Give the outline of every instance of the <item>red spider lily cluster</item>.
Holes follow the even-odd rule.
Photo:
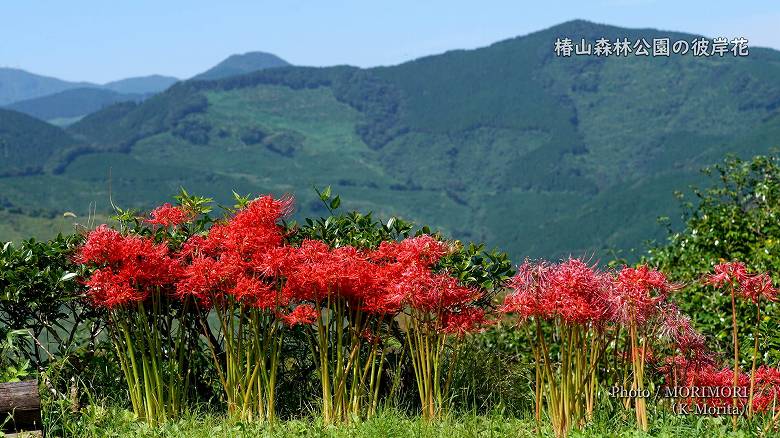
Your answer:
[[[578,259],[570,259],[554,264],[544,261],[523,263],[510,283],[511,292],[505,299],[501,311],[518,315],[522,323],[532,319],[537,328],[533,349],[536,362],[536,380],[535,395],[537,420],[541,418],[542,404],[546,403],[557,435],[564,437],[570,428],[592,417],[598,381],[604,370],[596,369],[601,357],[610,346],[616,349],[618,335],[626,329],[625,349],[615,352],[626,368],[630,368],[631,382],[622,382],[637,390],[643,390],[645,363],[654,357],[653,341],[658,333],[673,341],[679,350],[703,350],[704,340],[692,327],[690,323],[669,301],[670,294],[681,286],[672,283],[660,272],[647,266],[626,267],[616,272],[602,271]],[[646,431],[647,423],[644,400],[636,399],[635,408],[638,425]],[[551,343],[559,343],[559,354],[552,354]],[[549,331],[553,334],[552,339],[546,341]]]
[[[87,283],[92,301],[99,306],[114,307],[144,300],[151,287],[160,287],[178,297],[192,296],[205,306],[229,296],[258,308],[279,310],[295,302],[320,304],[332,296],[343,298],[356,308],[375,314],[396,314],[405,307],[442,312],[443,330],[461,333],[477,326],[485,314],[470,304],[480,297],[480,291],[462,285],[446,272],[436,273],[432,268],[445,255],[451,252],[449,245],[426,235],[395,242],[384,242],[375,250],[363,250],[348,246],[333,248],[319,241],[305,239],[298,247],[285,244],[285,232],[278,222],[292,210],[292,197],[277,199],[263,195],[226,220],[214,224],[205,236],[191,236],[176,253],[164,243],[154,243],[151,237],[124,235],[104,225],[90,232],[76,259],[80,263],[97,266]],[[166,204],[154,210],[147,222],[163,226],[179,226],[195,217],[183,208]],[[304,309],[289,320],[301,323]]]
[[[703,335],[694,328],[690,317],[681,312],[679,308],[673,303],[669,303],[661,309],[659,321],[660,334],[671,342],[671,346],[681,356],[671,356],[693,361],[709,363],[712,359],[707,350],[706,339]]]
[[[156,332],[143,341],[149,351],[138,352],[132,338],[155,324],[162,300],[175,305],[170,318],[196,318],[207,333],[194,332],[195,343],[201,335],[225,344],[211,347],[229,405],[245,419],[273,417],[274,378],[281,351],[281,331],[299,329],[312,336],[311,349],[323,383],[323,419],[337,422],[361,411],[360,403],[375,406],[384,357],[383,344],[388,322],[396,320],[407,332],[406,340],[420,395],[423,415],[431,419],[440,415],[447,398],[450,370],[458,351],[447,343],[488,326],[495,317],[484,307],[485,290],[463,284],[440,262],[455,251],[456,246],[428,235],[383,242],[376,248],[334,247],[314,239],[295,240],[283,221],[293,209],[293,197],[263,196],[252,200],[202,231],[186,234],[204,222],[189,208],[166,204],[152,211],[136,232],[121,232],[103,225],[90,232],[74,259],[89,268],[87,297],[95,306],[107,309],[118,326],[127,315],[138,311],[137,328],[121,324],[122,335],[114,338],[129,377],[134,353],[156,364],[169,348],[151,348],[161,342]],[[605,271],[580,259],[570,259],[555,263],[525,260],[507,286],[511,289],[498,311],[518,316],[520,323],[532,323],[532,347],[536,369],[535,394],[537,420],[546,406],[558,436],[590,420],[601,384],[607,381],[643,391],[645,362],[659,362],[669,385],[719,387],[750,386],[751,396],[738,402],[756,412],[779,410],[780,370],[755,364],[749,374],[716,367],[714,357],[707,351],[705,338],[693,326],[692,321],[672,303],[671,297],[681,286],[670,281],[663,273],[645,265]],[[777,301],[777,292],[768,274],[751,274],[741,262],[720,263],[704,280],[707,285],[730,288],[732,296],[755,302],[760,316],[760,301]],[[712,406],[735,406],[734,397],[714,397],[684,402]],[[131,385],[134,407],[158,403],[154,397]],[[644,399],[632,402],[640,428],[648,430]],[[207,315],[218,315],[220,336],[212,336]],[[225,354],[227,366],[217,359],[219,347]],[[161,324],[166,328],[198,325],[190,324]],[[269,403],[264,412],[252,412],[262,403]],[[616,361],[602,360],[609,350]],[[735,323],[735,363],[738,349]],[[197,303],[194,311],[185,304]]]
[[[660,272],[643,265],[636,268],[626,267],[614,274],[602,272],[578,259],[570,259],[554,265],[545,261],[533,262],[527,261],[518,267],[518,272],[509,285],[514,290],[506,297],[502,308],[504,312],[517,314],[521,319],[536,318],[547,320],[559,319],[565,323],[582,325],[590,323],[603,324],[610,322],[625,324],[633,320],[643,325],[663,308],[670,293],[681,286],[672,283]]]
[[[182,297],[191,295],[205,306],[230,296],[238,301],[262,309],[277,309],[287,304],[288,299],[279,293],[277,270],[280,260],[285,260],[286,254],[282,247],[283,231],[277,222],[292,209],[292,198],[274,199],[270,196],[263,196],[250,203],[227,220],[213,225],[206,237],[195,236],[185,243],[179,257],[182,267],[182,274],[177,284],[177,294]]]
[[[90,232],[75,261],[89,267],[92,273],[86,281],[90,302],[111,311],[132,311],[146,306],[152,292],[170,302],[196,302],[201,313],[215,311],[221,324],[217,330],[230,332],[223,347],[211,345],[216,358],[218,348],[224,348],[230,357],[250,357],[262,365],[260,373],[278,363],[280,327],[309,326],[318,331],[333,323],[336,314],[358,334],[351,347],[360,352],[361,341],[376,345],[382,334],[376,331],[386,322],[403,313],[415,319],[425,314],[423,328],[436,336],[461,335],[481,329],[485,322],[485,311],[476,304],[483,294],[480,290],[462,285],[446,271],[437,272],[437,263],[455,248],[428,235],[381,243],[378,248],[331,247],[320,241],[306,239],[295,245],[289,243],[288,231],[281,222],[292,210],[293,198],[261,196],[211,226],[184,239],[169,239],[170,233],[194,221],[199,216],[186,208],[166,204],[154,210],[142,223],[153,226],[149,231],[121,233],[104,225]],[[273,387],[234,378],[258,375],[250,361],[242,373],[221,373],[230,409],[235,410],[244,418],[272,415],[273,406],[264,412],[251,412],[255,387],[267,386],[255,400],[267,400],[273,397]],[[320,337],[320,363],[330,360],[329,345],[334,335],[326,330]],[[267,337],[273,341],[255,344],[252,333]],[[335,378],[345,379],[352,364],[347,364]],[[230,323],[249,317],[249,326]],[[370,358],[383,357],[374,346]],[[328,368],[323,366],[323,379],[329,379]],[[196,316],[208,332],[206,319]],[[245,366],[237,362],[233,366]]]

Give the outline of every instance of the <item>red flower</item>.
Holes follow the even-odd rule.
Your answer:
[[[144,300],[147,297],[145,291],[134,288],[129,278],[122,273],[118,274],[112,272],[110,268],[102,268],[95,271],[85,283],[89,290],[88,295],[89,300],[97,307],[104,307],[110,309],[130,303]]]
[[[177,226],[183,223],[190,222],[195,217],[194,213],[182,207],[177,206],[173,206],[169,203],[166,203],[161,206],[156,208],[150,213],[151,218],[144,221],[148,223],[165,227],[173,226]]]
[[[549,289],[549,278],[552,268],[546,261],[534,262],[527,260],[518,267],[518,272],[511,280],[509,285],[514,291],[506,296],[501,311],[507,313],[514,313],[525,319],[533,317],[543,319],[549,319],[555,314],[555,309],[546,302]]]
[[[692,390],[707,390],[706,394],[692,395],[681,400],[693,406],[702,406],[723,407],[732,406],[734,395],[736,395],[737,407],[743,409],[749,399],[748,395],[750,386],[750,373],[740,372],[737,381],[737,391],[733,392],[733,381],[734,371],[729,367],[719,369],[712,365],[689,362],[683,360],[672,369],[677,377],[676,386],[690,388],[690,393],[694,394]],[[756,369],[753,405],[754,412],[779,411],[780,407],[777,403],[780,398],[780,369],[761,366]]]
[[[762,297],[769,301],[777,301],[777,291],[773,286],[771,277],[765,273],[756,275],[749,276],[741,280],[737,291],[739,295],[752,301],[756,304]]]
[[[91,263],[98,265],[117,263],[121,261],[124,257],[122,247],[125,238],[117,231],[108,227],[109,226],[104,224],[99,226],[88,234],[85,242],[77,252],[75,258],[76,263],[85,264]]]
[[[578,324],[603,323],[608,313],[607,307],[611,286],[608,276],[589,266],[579,259],[571,259],[554,265],[543,261],[534,263],[527,261],[518,267],[518,272],[509,284],[515,291],[506,297],[501,310],[508,313],[516,313],[523,319],[534,317],[542,319],[561,318],[564,322]]]
[[[216,271],[217,260],[202,256],[194,256],[189,264],[183,268],[181,277],[176,286],[177,294],[182,297],[190,295],[203,302],[209,302],[211,292],[219,288],[220,279]]]
[[[454,334],[460,337],[472,332],[482,329],[487,323],[485,312],[482,308],[470,307],[456,313],[448,312],[443,314],[442,328],[440,332]]]
[[[641,325],[658,313],[660,304],[664,302],[671,292],[680,288],[680,285],[669,282],[663,273],[644,265],[635,268],[623,267],[615,279],[615,289],[611,299],[611,311],[615,319],[619,322],[626,323],[633,321]]]
[[[293,311],[286,315],[282,315],[282,319],[288,326],[303,325],[313,324],[319,316],[319,311],[312,306],[307,304],[303,304],[297,306]]]
[[[240,276],[233,287],[227,293],[234,296],[239,302],[244,302],[253,307],[264,309],[273,309],[280,305],[285,305],[280,302],[280,298],[273,286],[263,282],[254,277]]]
[[[714,273],[706,276],[704,280],[705,284],[710,284],[716,287],[721,287],[730,284],[738,284],[748,277],[746,266],[742,262],[736,261],[724,263],[719,264],[714,267]]]
[[[662,308],[660,321],[661,335],[670,338],[675,347],[686,357],[690,358],[699,357],[705,354],[707,349],[705,337],[693,328],[690,318],[681,312],[677,306],[673,304],[667,304]]]
[[[373,259],[380,260],[393,261],[407,265],[410,264],[420,264],[428,267],[434,265],[444,256],[452,252],[452,248],[445,242],[439,241],[429,235],[422,235],[412,238],[407,238],[399,242],[382,242],[379,247],[372,255]]]
[[[277,292],[283,271],[296,262],[288,248],[283,247],[283,228],[277,223],[292,210],[292,197],[276,199],[270,196],[263,196],[250,203],[227,220],[213,225],[207,237],[193,236],[182,247],[179,259],[185,266],[182,280],[177,283],[177,293],[181,296],[192,295],[204,303],[222,299],[226,294],[245,304],[265,309],[272,309],[286,304],[288,296]]]
[[[743,298],[748,299],[756,303],[763,297],[769,301],[776,301],[777,297],[777,290],[774,288],[771,277],[765,273],[754,275],[749,274],[743,262],[734,261],[731,262],[719,264],[714,267],[714,273],[705,276],[702,282],[716,287],[731,286],[734,293]]]
[[[156,244],[149,238],[137,236],[124,236],[106,226],[101,226],[89,233],[85,243],[78,252],[75,258],[77,262],[92,265],[98,268],[87,282],[90,298],[95,304],[110,307],[144,299],[152,289],[171,292],[181,273],[180,265],[170,255],[168,247],[164,244]],[[108,284],[109,280],[116,282],[115,286]]]

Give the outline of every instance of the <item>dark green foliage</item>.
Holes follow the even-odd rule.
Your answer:
[[[357,70],[348,78],[335,82],[333,86],[334,95],[339,100],[348,104],[365,115],[365,120],[355,126],[356,132],[366,144],[373,148],[378,149],[408,130],[400,121],[401,91],[390,82],[383,80],[367,71]]]
[[[511,416],[521,416],[533,409],[531,382],[533,375],[533,358],[528,347],[528,339],[525,332],[514,327],[499,324],[488,329],[483,333],[467,337],[459,348],[458,365],[455,369],[453,385],[454,407],[461,412],[473,412],[484,414],[500,411]]]
[[[212,129],[211,125],[204,121],[195,119],[184,119],[177,122],[171,132],[173,136],[178,137],[197,145],[204,145],[209,143],[209,134]]]
[[[260,128],[256,127],[248,127],[241,131],[240,138],[242,142],[248,145],[253,145],[261,143],[265,139],[268,134]]]
[[[271,151],[284,157],[291,158],[302,148],[305,138],[302,134],[294,131],[283,131],[264,138],[263,142],[266,148]]]
[[[333,247],[340,247],[349,245],[366,249],[375,249],[384,241],[393,241],[411,236],[415,224],[393,217],[384,223],[374,218],[372,212],[364,213],[353,211],[347,213],[335,214],[335,210],[341,206],[341,199],[339,195],[333,196],[331,187],[329,186],[322,190],[315,189],[321,201],[331,215],[315,219],[306,218],[304,224],[294,233],[294,240],[312,239],[322,241]],[[423,227],[424,232],[431,232],[427,227]],[[293,228],[298,225],[292,224]]]
[[[704,171],[712,183],[705,188],[693,190],[693,200],[679,194],[684,210],[685,227],[678,230],[670,227],[668,241],[650,249],[650,260],[676,280],[684,282],[688,287],[680,292],[676,302],[715,343],[711,347],[729,356],[731,329],[731,303],[728,291],[701,286],[700,280],[717,263],[736,260],[744,262],[752,272],[768,272],[777,284],[780,279],[777,274],[780,269],[780,189],[780,156],[756,156],[745,161],[735,157],[729,157]],[[762,333],[766,334],[762,340],[760,350],[766,353],[765,359],[774,364],[780,359],[780,325],[777,314],[780,309],[777,305],[764,302],[762,306]],[[746,336],[751,335],[755,322],[755,305],[740,302],[738,312],[740,331]],[[750,354],[744,354],[743,358],[750,359]]]
[[[81,241],[81,236],[77,235],[59,236],[49,242],[41,242],[31,239],[17,246],[7,242],[0,252],[0,325],[9,330],[29,330],[29,336],[22,345],[23,355],[40,370],[54,360],[59,360],[87,343],[94,343],[100,326],[91,319],[96,316],[96,311],[83,301],[83,286],[77,281],[78,268],[71,260],[76,247]]]
[[[484,244],[469,243],[465,246],[459,243],[456,251],[442,259],[439,263],[440,268],[446,270],[459,279],[460,283],[475,286],[489,293],[484,296],[481,304],[489,306],[495,293],[502,289],[515,272],[507,254],[497,249],[487,251]]]

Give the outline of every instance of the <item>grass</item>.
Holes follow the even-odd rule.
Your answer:
[[[57,428],[49,430],[49,436],[76,436],[86,438],[135,436],[140,437],[170,438],[253,437],[345,437],[453,438],[478,437],[544,437],[553,436],[552,429],[543,424],[540,430],[531,417],[519,418],[502,415],[498,412],[485,415],[469,413],[449,416],[439,421],[431,422],[391,409],[385,409],[369,420],[336,426],[323,425],[321,419],[314,417],[282,421],[270,426],[257,423],[242,423],[228,419],[222,415],[206,412],[189,412],[179,419],[154,427],[135,421],[131,412],[113,406],[93,405],[84,409],[78,414],[66,414],[58,418]],[[605,415],[581,431],[573,431],[571,437],[674,437],[678,438],[697,437],[727,437],[760,436],[750,433],[748,429],[758,430],[760,425],[745,428],[735,433],[731,431],[731,423],[728,418],[717,418],[686,416],[675,416],[667,414],[651,422],[651,430],[647,433],[636,431],[630,418],[610,417]]]

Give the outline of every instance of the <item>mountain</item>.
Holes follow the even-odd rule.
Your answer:
[[[165,201],[183,185],[192,193],[215,195],[224,205],[232,193],[295,193],[298,205],[297,217],[324,212],[311,187],[332,185],[348,208],[371,210],[384,217],[394,214],[439,228],[457,238],[482,241],[507,249],[517,262],[524,256],[606,255],[611,248],[627,250],[664,234],[655,218],[679,216],[673,192],[701,182],[699,169],[732,152],[746,157],[780,145],[780,52],[752,47],[748,57],[556,57],[552,49],[556,38],[599,39],[667,37],[691,41],[696,35],[644,29],[626,29],[578,20],[474,50],[457,50],[389,67],[366,69],[344,66],[324,68],[296,67],[274,68],[212,81],[184,81],[140,103],[125,102],[103,109],[70,126],[66,132],[89,148],[58,161],[60,171],[0,180],[0,190],[13,205],[34,205],[52,211],[87,212],[91,203],[106,213],[109,190],[116,205],[145,209]],[[51,188],[39,192],[29,187]]]
[[[247,52],[249,53],[232,55],[210,69],[193,77],[192,80],[214,80],[249,73],[260,70],[269,68],[290,66],[290,64],[273,54],[261,52]]]
[[[136,77],[110,82],[103,85],[104,88],[118,93],[127,94],[150,94],[162,92],[178,81],[178,79],[174,77],[158,75],[149,75],[151,76]]]
[[[139,77],[135,77],[109,82],[103,85],[87,82],[70,82],[51,77],[34,74],[23,70],[11,68],[0,68],[0,106],[45,96],[76,88],[100,88],[124,94],[149,94],[161,92],[179,80],[168,76],[154,75]]]
[[[80,148],[80,144],[63,130],[32,117],[15,111],[0,109],[0,158],[0,180],[6,183],[6,178],[20,177],[40,174],[46,171],[52,171],[56,166],[55,161]],[[0,201],[6,201],[0,195]]]
[[[42,120],[57,124],[67,124],[71,121],[75,121],[87,114],[92,113],[117,102],[139,101],[149,96],[145,94],[125,94],[101,88],[75,88],[45,96],[16,102],[6,106],[6,108],[24,113]]]
[[[5,105],[17,101],[35,98],[63,91],[68,89],[82,87],[92,86],[94,85],[86,82],[70,82],[51,77],[43,76],[27,72],[23,70],[10,68],[0,68],[0,105]]]

